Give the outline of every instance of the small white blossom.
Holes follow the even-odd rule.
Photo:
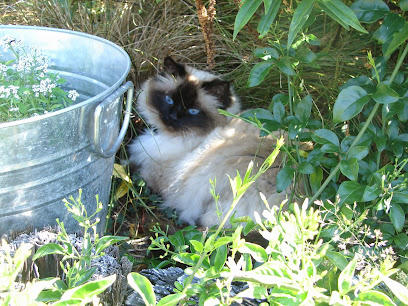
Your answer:
[[[75,101],[76,99],[79,95],[76,90],[70,90],[68,96],[72,101]]]

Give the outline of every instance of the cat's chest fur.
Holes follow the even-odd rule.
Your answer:
[[[147,184],[163,197],[163,207],[170,207],[177,210],[180,218],[187,223],[208,226],[217,224],[229,208],[233,200],[231,188],[228,176],[235,177],[237,170],[243,175],[252,160],[255,172],[274,148],[276,141],[274,137],[259,138],[259,129],[239,119],[230,120],[218,112],[219,107],[233,113],[238,113],[240,109],[239,101],[233,92],[228,83],[211,74],[175,62],[167,57],[165,63],[166,70],[154,78],[149,79],[142,87],[137,106],[139,112],[149,125],[158,132],[153,133],[149,129],[135,139],[129,147],[131,162],[136,165]],[[265,173],[246,193],[236,208],[236,216],[253,216],[254,211],[261,213],[266,207],[258,194],[261,192],[271,201],[271,205],[278,205],[283,198],[277,194],[275,185],[279,164],[279,159],[274,166]],[[215,190],[220,196],[218,209],[210,192],[210,179],[215,180],[216,184]]]

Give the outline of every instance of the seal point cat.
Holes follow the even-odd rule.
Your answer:
[[[228,176],[235,177],[237,169],[243,176],[250,162],[254,163],[255,172],[276,146],[276,139],[271,136],[260,138],[258,128],[239,119],[227,117],[219,113],[217,109],[223,109],[233,114],[240,113],[240,102],[229,83],[215,75],[177,62],[168,56],[164,61],[164,70],[144,83],[141,88],[137,103],[138,112],[149,127],[129,145],[130,162],[136,166],[148,185],[163,197],[163,207],[171,207],[178,211],[180,219],[187,223],[208,226],[216,225],[229,209],[233,199],[232,192]],[[244,216],[253,217],[254,211],[260,213],[266,208],[259,194],[261,192],[265,195],[270,205],[279,205],[285,196],[276,192],[276,176],[279,170],[279,156],[274,165],[251,186],[235,208],[235,217]],[[214,199],[210,192],[210,178],[216,181],[215,192],[219,194],[218,213]],[[275,137],[279,137],[280,132],[274,132]]]

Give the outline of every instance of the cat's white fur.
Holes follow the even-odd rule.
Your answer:
[[[231,188],[228,175],[232,178],[236,176],[237,169],[243,177],[250,162],[254,162],[254,172],[258,169],[266,158],[272,151],[276,142],[275,138],[271,136],[259,138],[259,129],[239,119],[230,119],[217,113],[217,99],[201,90],[199,99],[205,102],[205,107],[216,117],[217,127],[207,134],[193,133],[175,133],[167,130],[161,121],[157,113],[148,105],[149,91],[156,89],[165,90],[172,86],[176,87],[181,80],[167,76],[159,76],[146,81],[143,85],[139,94],[137,108],[140,114],[149,125],[157,129],[155,133],[148,129],[141,135],[136,138],[129,147],[130,155],[130,161],[138,167],[141,175],[153,190],[160,193],[163,199],[163,207],[169,207],[174,208],[178,211],[180,219],[190,224],[199,224],[205,226],[211,226],[219,223],[222,217],[229,209],[233,199]],[[265,205],[261,199],[259,192],[263,193],[267,198],[270,205],[279,205],[285,196],[276,193],[276,176],[279,170],[279,158],[273,167],[260,177],[248,190],[236,207],[236,217],[243,216],[253,216],[256,210],[259,214],[265,209]],[[189,78],[198,82],[211,81],[217,77],[209,73],[186,66]],[[218,217],[215,202],[210,192],[211,187],[209,179],[216,179],[216,193],[220,195],[219,204],[222,216]],[[234,101],[226,111],[237,114],[240,110],[240,104],[238,98],[234,96]],[[279,132],[274,134],[279,138]]]

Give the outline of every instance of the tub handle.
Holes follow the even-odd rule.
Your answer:
[[[132,106],[134,90],[134,86],[132,82],[128,80],[125,84],[121,86],[113,93],[97,106],[94,112],[94,145],[96,153],[102,157],[107,158],[112,157],[116,153],[120,146],[125,136],[129,123],[132,110]],[[103,149],[102,146],[100,136],[101,124],[101,114],[103,109],[108,105],[109,105],[122,96],[122,95],[127,92],[126,108],[124,117],[121,129],[117,138],[114,144],[108,149]]]

